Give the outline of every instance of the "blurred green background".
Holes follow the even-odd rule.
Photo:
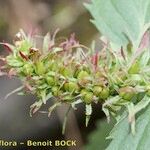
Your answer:
[[[85,124],[85,117],[84,115],[85,109],[83,105],[78,106],[78,111],[72,111],[69,116],[65,135],[62,135],[61,132],[62,123],[63,119],[67,106],[64,106],[55,111],[49,119],[46,114],[42,114],[38,113],[31,118],[29,115],[29,110],[30,106],[37,98],[31,95],[27,96],[22,96],[14,95],[10,97],[6,100],[4,100],[4,96],[9,92],[18,87],[21,83],[16,79],[10,79],[7,77],[0,77],[0,123],[0,139],[23,141],[30,139],[38,141],[38,140],[42,141],[48,139],[53,141],[55,140],[68,139],[77,140],[77,147],[58,147],[50,148],[55,150],[59,149],[70,150],[79,150],[84,148],[82,147],[88,143],[88,135],[96,128],[96,124],[97,120],[103,117],[103,113],[101,111],[101,105],[93,105],[94,109],[89,126],[86,129]],[[38,30],[39,34],[45,35],[49,30],[52,34],[57,28],[61,29],[57,36],[68,37],[73,31],[76,35],[76,37],[83,45],[90,46],[93,40],[99,41],[99,35],[95,27],[88,21],[91,17],[83,5],[83,2],[88,2],[88,0],[80,1],[82,0],[0,0],[0,41],[5,41],[12,42],[13,37],[18,31],[21,28],[28,32],[32,29]],[[1,55],[5,55],[5,52],[1,46],[0,51]],[[16,149],[25,149],[26,147],[21,146]],[[50,101],[48,105],[51,105]]]

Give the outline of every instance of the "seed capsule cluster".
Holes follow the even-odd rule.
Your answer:
[[[125,63],[126,62],[121,56],[115,57],[116,54],[109,52],[109,61],[106,51],[104,50],[97,53],[91,53],[91,50],[86,48],[85,46],[79,44],[79,42],[75,40],[73,35],[68,39],[60,43],[55,43],[55,37],[51,38],[48,33],[44,38],[43,44],[40,48],[36,47],[37,44],[32,36],[28,36],[21,30],[17,36],[17,41],[14,41],[14,46],[7,43],[2,44],[9,49],[10,53],[5,59],[5,67],[8,75],[13,68],[16,76],[20,78],[28,92],[35,94],[40,99],[31,106],[32,112],[35,112],[52,97],[56,98],[56,102],[63,103],[68,103],[72,105],[78,101],[82,102],[86,105],[90,106],[93,102],[97,103],[98,102],[104,104],[104,110],[108,110],[114,112],[118,110],[118,106],[125,105],[123,104],[129,103],[140,93],[144,93],[150,96],[149,79],[149,74],[145,77],[140,74],[140,62],[141,56],[129,66]],[[90,115],[91,110],[87,106],[87,114]],[[124,67],[118,63],[120,60],[124,63]],[[113,97],[117,97],[116,99],[112,100]],[[111,103],[106,104],[108,100]],[[145,65],[147,66],[149,62]]]

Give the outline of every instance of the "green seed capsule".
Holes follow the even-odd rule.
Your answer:
[[[61,74],[65,77],[70,77],[74,74],[72,74],[72,70],[69,68],[62,68],[60,72],[61,72]]]
[[[84,71],[80,71],[78,74],[77,79],[81,80],[89,77],[89,76],[88,72]]]
[[[89,74],[85,71],[80,71],[78,74],[77,78],[80,85],[84,87],[89,83],[91,83],[91,79]]]
[[[62,91],[58,89],[60,88],[57,86],[53,86],[51,90],[53,95],[56,96],[60,96],[58,95],[62,94]]]
[[[46,76],[46,80],[48,84],[48,85],[52,86],[56,84],[55,83],[54,77],[48,76],[47,78]]]
[[[101,99],[106,100],[109,96],[109,89],[107,88],[103,88],[99,96]]]
[[[82,91],[81,93],[82,97],[81,95],[83,101],[87,104],[90,104],[93,100],[93,93],[85,90],[86,91]]]
[[[80,92],[82,97],[86,94],[87,90],[86,89],[82,89],[81,92]]]
[[[65,90],[70,92],[77,91],[78,91],[79,88],[77,83],[73,82],[68,82],[70,83],[65,83],[64,88],[65,86]]]
[[[124,99],[129,101],[135,96],[136,92],[134,88],[130,86],[125,87],[121,88],[119,90],[119,95]]]
[[[64,86],[65,91],[68,91],[69,87],[69,84],[67,83],[65,83]]]
[[[99,96],[102,90],[102,87],[100,86],[95,86],[94,85],[93,90],[94,95]]]

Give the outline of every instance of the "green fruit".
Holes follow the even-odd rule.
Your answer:
[[[102,90],[102,87],[100,86],[95,86],[94,85],[93,90],[94,95],[99,96]]]
[[[37,63],[36,61],[36,65],[35,63],[36,67],[35,72],[39,75],[41,75],[45,73],[46,72],[45,67],[43,63],[44,62],[39,61]]]
[[[62,91],[58,89],[60,88],[57,86],[53,86],[51,90],[53,95],[56,96],[60,96],[58,95],[62,94]]]
[[[69,87],[69,83],[68,82],[64,84],[64,87],[65,91],[68,91]]]
[[[86,94],[87,90],[86,89],[82,89],[81,92],[80,92],[82,97]]]
[[[74,91],[78,91],[79,88],[77,83],[73,82],[68,82],[70,83],[65,83],[65,87],[64,85],[66,91],[73,92]]]
[[[61,74],[65,77],[71,77],[72,76],[72,72],[70,68],[64,68],[61,70]]]
[[[108,98],[109,96],[109,89],[107,88],[103,88],[99,96],[100,98],[104,100]]]
[[[81,92],[82,97],[81,95],[83,101],[87,104],[90,104],[93,100],[93,93],[86,90],[84,91]]]
[[[46,80],[48,84],[48,85],[52,86],[56,84],[55,83],[54,77],[48,76],[47,78],[46,76]]]
[[[139,61],[135,61],[129,69],[129,71],[128,69],[129,74],[135,74],[139,73],[140,69],[140,62]]]
[[[134,88],[130,86],[126,86],[128,87],[123,87],[119,89],[119,95],[124,99],[129,101],[135,96],[136,92]]]
[[[77,79],[81,80],[87,78],[91,76],[87,73],[89,72],[84,71],[80,71],[78,74]]]

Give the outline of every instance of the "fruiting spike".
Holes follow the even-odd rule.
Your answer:
[[[1,43],[10,53],[3,59],[7,62],[1,67],[5,68],[6,74],[12,71],[16,73],[12,75],[16,76],[21,80],[26,91],[36,95],[40,99],[31,106],[31,113],[38,111],[43,104],[47,104],[47,102],[52,96],[56,102],[49,110],[49,115],[58,106],[64,103],[69,104],[72,108],[76,109],[75,105],[82,103],[86,106],[86,127],[92,114],[92,103],[103,103],[103,110],[108,118],[109,120],[111,114],[115,116],[120,109],[124,106],[131,103],[137,104],[140,100],[137,98],[140,93],[150,96],[150,89],[148,88],[150,79],[150,71],[146,71],[145,69],[149,68],[149,59],[142,68],[141,62],[144,62],[145,57],[140,57],[147,55],[147,51],[145,50],[138,54],[135,60],[132,55],[132,50],[129,56],[121,47],[121,53],[122,57],[120,57],[120,51],[118,52],[110,50],[109,44],[105,44],[104,49],[95,53],[95,50],[91,51],[88,47],[82,45],[75,39],[75,35],[73,34],[66,40],[59,43],[55,43],[55,35],[51,37],[48,33],[45,37],[42,48],[37,47],[32,35],[28,36],[21,30],[21,37],[18,35],[17,41],[21,42],[19,48],[17,44],[12,45],[7,43]],[[138,87],[142,87],[142,91],[138,91]],[[143,79],[143,83],[142,81],[138,79]],[[133,79],[134,76],[137,79]]]

